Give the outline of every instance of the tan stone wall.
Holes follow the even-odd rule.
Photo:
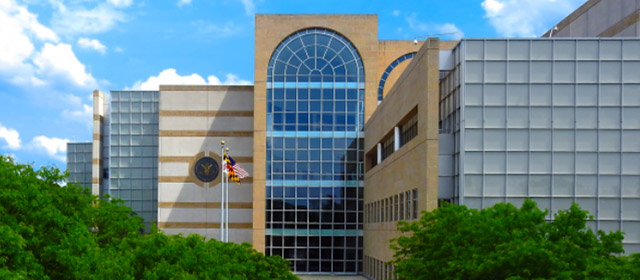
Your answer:
[[[266,74],[268,63],[274,50],[288,36],[300,30],[315,27],[330,29],[346,37],[358,51],[362,59],[365,70],[365,121],[372,114],[376,107],[377,101],[377,88],[380,77],[377,73],[378,43],[378,28],[376,15],[256,15],[255,22],[254,104],[255,108],[254,129],[254,170],[255,168],[253,199],[254,210],[253,219],[253,245],[258,250],[264,252],[265,224],[265,162],[266,136],[265,132],[266,122]]]
[[[196,178],[192,170],[196,160],[205,155],[212,157],[220,164],[220,141],[224,140],[230,149],[230,155],[251,174],[253,174],[253,86],[160,86],[159,116],[158,189],[158,227],[170,234],[184,234],[197,233],[209,238],[220,239],[220,176],[210,183],[203,183]],[[229,220],[229,237],[231,242],[251,242],[252,230],[253,189],[252,178],[245,178],[240,185],[230,182],[229,193],[230,203]]]
[[[374,113],[365,127],[365,153],[376,149],[376,145],[387,135],[393,131],[393,127],[401,123],[407,114],[417,107],[418,135],[413,139],[365,174],[365,190],[364,203],[366,204],[417,188],[418,192],[418,210],[433,210],[437,205],[438,173],[438,121],[439,77],[439,41],[435,39],[428,39],[394,85],[387,96]],[[383,261],[388,261],[392,259],[393,252],[389,248],[389,239],[398,236],[395,226],[396,222],[385,222],[383,223],[365,223],[364,232],[364,255]]]
[[[379,42],[378,67],[378,83],[388,66],[397,59],[406,54],[418,51],[425,41],[421,41],[417,44],[415,44],[410,40],[399,41],[397,40],[385,40]],[[387,78],[383,91],[383,99],[387,94],[405,70],[412,59],[407,59],[396,66]],[[457,45],[459,41],[440,41],[440,50],[451,50]]]
[[[406,54],[418,51],[422,44],[422,41],[418,44],[413,44],[413,41],[407,40],[404,41],[388,40],[379,41],[378,61],[378,66],[377,70],[378,76],[377,78],[378,84],[385,70],[393,61]],[[409,59],[396,66],[387,78],[385,86],[383,90],[383,98],[387,94],[393,85],[404,71],[411,60]]]

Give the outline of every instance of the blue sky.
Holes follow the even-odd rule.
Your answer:
[[[50,0],[0,0],[0,107],[0,154],[11,155],[21,162],[65,168],[66,141],[90,141],[92,137],[92,90],[98,89],[104,92],[122,89],[157,89],[158,84],[251,84],[253,79],[253,59],[254,15],[258,13],[283,13],[302,14],[317,13],[378,14],[379,39],[412,40],[415,36],[453,32],[457,33],[444,39],[459,37],[534,37],[540,35],[582,4],[586,0],[471,0],[377,1],[325,0],[319,1],[283,0]]]

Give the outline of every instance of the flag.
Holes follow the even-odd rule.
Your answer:
[[[237,163],[229,156],[225,154],[224,157],[225,165],[225,171],[227,171],[228,175],[229,181],[238,182],[236,183],[240,184],[240,178],[244,178],[249,176],[249,173],[241,166]]]

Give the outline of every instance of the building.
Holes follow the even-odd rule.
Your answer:
[[[94,143],[69,145],[70,179],[86,184],[88,157],[74,155],[92,144],[91,186],[94,193],[122,198],[148,223],[155,222],[165,233],[197,233],[210,238],[220,238],[220,141],[224,140],[233,158],[252,174],[238,186],[230,186],[230,241],[252,243],[257,250],[289,259],[296,274],[364,275],[374,279],[393,278],[388,239],[397,236],[396,221],[416,219],[420,211],[435,209],[442,200],[483,209],[501,201],[519,204],[528,196],[552,214],[576,201],[596,217],[589,225],[595,229],[626,231],[624,246],[628,253],[640,251],[640,88],[640,39],[566,38],[516,39],[465,39],[459,41],[442,41],[432,38],[418,44],[408,41],[382,41],[378,39],[376,15],[256,15],[254,86],[161,85],[159,91],[113,91],[108,95],[94,91]],[[602,1],[589,1],[577,11],[599,8]]]

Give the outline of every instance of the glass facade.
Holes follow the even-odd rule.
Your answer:
[[[67,169],[69,173],[69,177],[67,178],[67,182],[77,184],[85,187],[91,189],[92,185],[92,142],[85,143],[67,143]]]
[[[292,262],[292,269],[297,272],[312,272],[354,274],[362,271],[362,231],[363,175],[364,71],[362,61],[356,49],[347,39],[332,31],[324,29],[307,29],[298,32],[285,39],[277,48],[271,58],[268,68],[267,86],[266,215],[266,255],[280,255]]]
[[[110,137],[109,182],[109,194],[114,197],[123,199],[126,205],[130,206],[135,213],[144,219],[146,231],[150,230],[150,223],[157,221],[157,186],[158,152],[158,121],[159,91],[111,91]]]
[[[588,224],[593,228],[606,231],[617,230],[627,232],[624,242],[627,253],[640,252],[640,140],[640,40],[590,40],[557,39],[553,40],[464,40],[460,47],[461,93],[459,111],[453,105],[449,111],[460,112],[462,121],[456,128],[458,142],[461,146],[459,157],[460,182],[459,187],[460,203],[475,208],[486,208],[496,203],[505,201],[520,205],[527,196],[533,198],[541,209],[549,209],[549,219],[559,210],[569,208],[572,202],[576,202],[596,218]]]

